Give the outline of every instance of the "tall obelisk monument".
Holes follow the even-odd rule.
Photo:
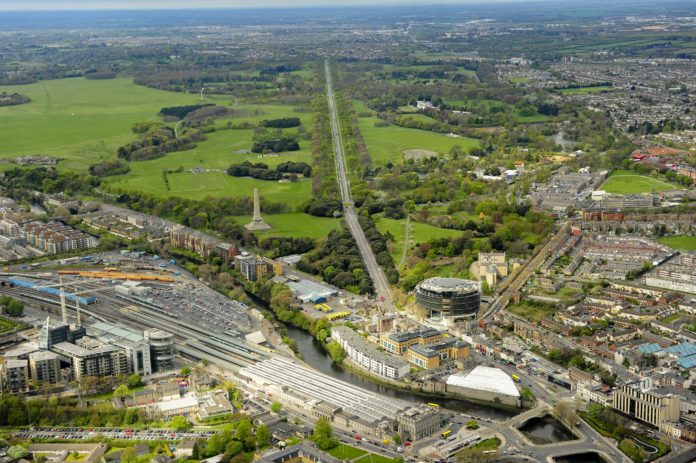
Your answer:
[[[256,230],[263,230],[271,228],[270,225],[266,224],[263,220],[261,216],[260,210],[260,206],[259,193],[257,188],[254,188],[254,198],[253,215],[252,220],[249,224],[245,225],[246,229],[251,231]]]

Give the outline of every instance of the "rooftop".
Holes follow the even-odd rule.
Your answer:
[[[512,378],[500,369],[478,365],[471,372],[464,374],[454,374],[448,377],[446,382],[448,386],[453,386],[474,389],[496,393],[515,397],[519,397],[519,392]]]
[[[173,411],[178,409],[194,407],[198,406],[198,399],[195,397],[186,397],[167,401],[159,402],[156,406],[163,412]]]
[[[455,278],[449,278],[436,277],[428,279],[422,281],[417,285],[417,289],[421,289],[433,291],[462,291],[466,292],[471,291],[479,291],[479,283],[475,281]]]
[[[696,354],[696,344],[694,344],[689,342],[686,342],[671,346],[665,349],[664,352],[669,354],[673,354],[679,358],[686,357]]]
[[[412,339],[423,338],[427,338],[439,335],[440,333],[439,331],[433,328],[426,327],[421,329],[405,332],[398,332],[389,334],[389,338],[397,342],[404,342]]]
[[[97,322],[90,327],[90,330],[96,332],[100,335],[114,339],[124,339],[133,342],[139,342],[145,339],[141,333],[108,323],[104,322]]]

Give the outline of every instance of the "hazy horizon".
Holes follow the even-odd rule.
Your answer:
[[[455,5],[521,3],[536,3],[549,0],[441,0],[432,3],[425,0],[341,0],[329,3],[325,0],[257,0],[253,3],[246,0],[202,0],[194,4],[189,0],[104,0],[100,1],[90,0],[75,0],[67,1],[41,0],[28,3],[14,0],[0,0],[0,11],[84,11],[107,10],[179,10],[214,9],[249,9],[272,8],[294,8],[321,7],[325,8],[342,7],[417,6]],[[570,3],[562,0],[561,3]]]

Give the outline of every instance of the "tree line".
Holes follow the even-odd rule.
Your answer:
[[[279,180],[283,178],[285,174],[301,174],[305,177],[311,177],[311,167],[307,163],[290,161],[279,164],[274,170],[269,168],[268,164],[262,163],[252,163],[247,161],[237,164],[232,164],[227,170],[228,175],[239,177],[250,177],[262,180]]]

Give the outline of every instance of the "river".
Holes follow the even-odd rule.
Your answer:
[[[410,402],[436,403],[442,407],[454,411],[501,420],[516,415],[512,412],[472,403],[461,400],[428,397],[428,395],[402,391],[375,383],[369,379],[355,374],[333,362],[328,353],[324,350],[323,346],[304,330],[287,325],[287,335],[297,342],[298,351],[308,365],[321,372],[335,378],[371,391]]]

